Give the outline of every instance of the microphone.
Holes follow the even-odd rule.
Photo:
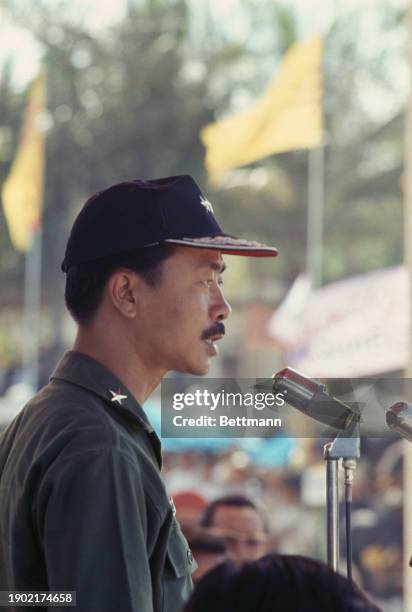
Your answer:
[[[328,426],[341,430],[347,429],[355,420],[359,421],[360,416],[359,412],[327,393],[326,386],[315,380],[308,378],[292,368],[285,368],[272,376],[273,380],[273,389],[275,393],[282,393],[285,397],[286,402],[306,415]]]
[[[393,430],[412,443],[412,405],[405,402],[397,402],[388,409],[386,413],[386,421],[389,428]]]

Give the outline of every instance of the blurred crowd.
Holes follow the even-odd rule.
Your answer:
[[[223,454],[165,453],[164,476],[169,492],[173,498],[178,517],[198,565],[194,578],[198,580],[217,565],[229,559],[236,563],[254,561],[269,553],[306,556],[323,561],[326,555],[325,466],[323,459],[322,443],[314,438],[299,441],[289,466],[275,469],[262,468],[249,461],[245,453],[234,446]],[[356,583],[379,605],[387,612],[400,612],[402,608],[402,451],[400,441],[364,439],[362,443],[362,456],[355,473],[352,510],[353,556],[353,572]],[[342,574],[346,573],[345,550],[345,534],[342,528],[341,541]],[[344,507],[342,502],[340,524],[344,525]]]

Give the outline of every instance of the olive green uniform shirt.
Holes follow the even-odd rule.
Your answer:
[[[0,436],[0,590],[46,590],[77,591],[76,612],[179,612],[192,587],[191,574],[196,566],[186,541],[174,516],[174,508],[167,495],[160,473],[161,462],[160,443],[144,412],[130,392],[115,376],[94,360],[78,352],[69,351],[63,357],[52,376],[50,383],[35,396]]]

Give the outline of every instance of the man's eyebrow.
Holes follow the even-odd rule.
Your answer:
[[[226,267],[226,266],[225,262],[207,261],[206,262],[202,262],[199,267],[207,267],[220,273],[221,274],[225,271]]]
[[[225,262],[222,261],[221,263],[215,262],[209,262],[210,268],[220,273],[221,274],[225,271],[226,267],[226,266]]]

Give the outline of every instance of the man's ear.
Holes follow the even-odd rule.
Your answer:
[[[113,306],[124,316],[130,319],[134,319],[137,315],[138,307],[139,292],[141,289],[142,279],[134,272],[124,269],[118,269],[110,277],[107,286],[108,296]]]

